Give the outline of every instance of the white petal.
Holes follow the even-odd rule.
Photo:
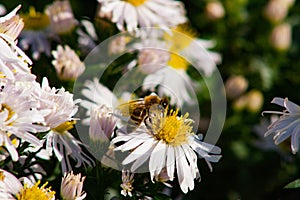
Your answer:
[[[159,174],[162,169],[165,165],[166,153],[166,145],[162,142],[160,140],[154,148],[151,154],[149,162],[149,166],[150,176],[153,183],[153,180],[154,176]]]
[[[172,146],[168,146],[167,151],[167,161],[166,165],[167,169],[167,173],[170,178],[171,182],[172,181],[174,177],[175,161],[175,152],[173,147]]]
[[[132,162],[140,157],[150,149],[151,149],[153,145],[155,145],[154,139],[150,139],[146,141],[138,147],[125,158],[122,163],[124,165],[128,164]]]

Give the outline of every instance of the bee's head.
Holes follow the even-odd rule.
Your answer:
[[[169,100],[165,97],[164,96],[161,100],[161,105],[166,109],[169,105]]]

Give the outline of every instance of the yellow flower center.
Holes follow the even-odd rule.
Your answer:
[[[45,188],[48,183],[47,182],[43,185],[40,187],[38,187],[40,183],[40,181],[38,181],[35,185],[30,188],[27,187],[27,184],[24,185],[24,189],[23,187],[21,190],[16,196],[18,200],[30,200],[34,199],[43,200],[49,200],[54,199],[55,191],[51,191],[51,187]]]
[[[65,122],[54,128],[52,129],[55,131],[59,133],[64,133],[64,132],[69,130],[73,128],[74,124],[76,124],[76,121],[74,120],[70,121]]]
[[[7,110],[8,112],[8,116],[6,120],[7,121],[11,119],[11,117],[16,113],[14,112],[13,111],[7,104],[3,104],[1,105],[0,106],[1,106],[0,111],[0,112],[4,112],[2,111]],[[11,123],[7,125],[12,125],[12,123]]]
[[[50,20],[48,16],[46,14],[37,12],[36,11],[34,7],[30,7],[29,9],[29,13],[21,16],[23,18],[24,22],[24,29],[31,30],[41,30],[45,28],[50,24]]]
[[[184,58],[177,54],[173,53],[170,56],[170,58],[168,62],[168,66],[169,66],[175,69],[180,69],[187,70],[189,64]]]
[[[197,33],[187,24],[182,24],[180,25],[179,25],[175,28],[172,29],[172,33],[170,34],[166,32],[164,36],[164,38],[166,41],[170,41],[172,45],[171,44],[170,51],[173,52],[178,52],[184,49],[189,46],[197,35]]]
[[[177,146],[187,142],[188,136],[192,135],[193,134],[191,125],[192,121],[188,119],[189,114],[187,113],[183,116],[179,117],[177,116],[178,112],[178,108],[176,111],[171,110],[169,115],[167,115],[167,111],[166,110],[162,119],[153,119],[154,121],[154,125],[153,130],[155,134],[156,139],[158,140],[162,140],[166,143],[173,146]]]
[[[5,180],[5,176],[3,172],[4,171],[0,171],[0,181],[4,181]]]
[[[147,0],[123,0],[131,4],[136,7],[137,7],[144,4]]]

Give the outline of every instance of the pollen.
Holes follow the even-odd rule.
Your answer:
[[[5,180],[5,176],[3,172],[4,171],[0,171],[0,181],[4,181]]]
[[[127,2],[131,4],[136,7],[137,7],[144,4],[147,0],[124,0]]]
[[[4,104],[0,105],[0,112],[4,112],[2,111],[7,110],[8,111],[8,115],[6,121],[9,121],[15,113],[15,111],[14,113],[11,107],[10,108],[7,104]],[[12,122],[7,125],[11,126],[13,122]]]
[[[192,133],[192,127],[191,125],[192,121],[187,119],[189,115],[187,112],[184,116],[178,117],[178,109],[175,111],[171,110],[169,115],[165,112],[164,116],[160,121],[160,125],[155,128],[156,130],[155,136],[157,140],[161,140],[170,145],[175,146],[181,145],[188,142],[188,138]]]
[[[47,182],[43,185],[40,187],[39,188],[40,181],[38,181],[35,185],[29,188],[26,183],[24,186],[21,190],[16,196],[18,200],[30,200],[34,199],[45,200],[54,199],[55,191],[51,191],[51,187],[45,188],[48,183]]]
[[[72,121],[68,121],[61,124],[53,129],[55,131],[59,133],[64,133],[64,132],[69,130],[73,128],[74,124],[76,124],[76,121],[74,120],[70,120]]]

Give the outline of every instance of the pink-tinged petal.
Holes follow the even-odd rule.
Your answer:
[[[16,8],[9,13],[2,17],[0,17],[0,23],[2,23],[10,19],[16,15],[18,11],[21,7],[21,5],[18,5]]]

